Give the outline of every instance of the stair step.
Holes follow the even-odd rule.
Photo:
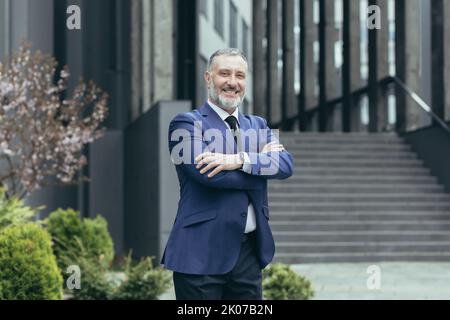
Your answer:
[[[435,221],[450,220],[450,211],[413,211],[409,210],[399,211],[357,211],[351,212],[335,211],[325,212],[315,211],[299,212],[277,211],[272,210],[270,213],[270,222],[282,221],[301,222],[332,221],[346,221],[350,219],[357,221],[378,221],[382,220],[387,221],[412,221],[416,222],[423,221]]]
[[[411,147],[409,145],[401,144],[377,144],[373,145],[359,144],[338,144],[334,143],[324,144],[309,143],[287,144],[282,142],[283,146],[290,152],[296,152],[294,151],[303,152],[332,151],[346,151],[369,152],[380,152],[411,151]]]
[[[301,254],[279,253],[275,253],[274,262],[280,262],[288,264],[315,263],[319,263],[362,262],[373,262],[406,261],[404,262],[413,261],[417,262],[420,261],[426,262],[431,261],[450,261],[450,252],[417,252],[400,252],[364,253],[342,252],[338,252],[328,253],[325,255],[321,253],[305,253]]]
[[[383,221],[379,220],[365,221],[343,220],[339,221],[319,221],[312,222],[306,221],[272,220],[270,224],[272,231],[276,232],[281,231],[296,231],[300,232],[309,231],[332,231],[336,232],[345,231],[360,231],[364,230],[375,231],[437,231],[450,231],[450,220],[418,221]]]
[[[300,160],[297,160],[295,164],[298,170],[300,170],[306,167],[318,167],[349,168],[355,169],[356,168],[419,168],[423,168],[423,163],[421,160],[413,159],[402,159],[398,160],[384,159],[373,160],[359,159],[318,159],[314,160],[310,159],[305,159],[301,158]]]
[[[281,202],[271,202],[270,207],[275,211],[295,211],[299,212],[301,211],[305,212],[312,210],[327,211],[353,211],[376,210],[415,210],[424,211],[429,210],[450,211],[450,202],[415,202],[411,201],[406,203],[390,203],[376,202],[356,201],[351,203],[331,202],[322,203],[312,202],[291,203]]]
[[[303,232],[283,231],[273,232],[273,235],[276,242],[339,242],[349,242],[354,241],[359,242],[363,241],[367,242],[374,241],[450,241],[450,231],[375,231],[365,230],[363,231],[345,231],[337,232],[331,231]]]
[[[306,152],[299,150],[292,150],[288,149],[292,156],[301,160],[320,159],[337,159],[339,160],[352,159],[369,160],[380,159],[399,160],[418,159],[417,155],[411,152],[385,152],[381,153],[379,152],[375,153],[357,152],[332,152],[324,151]]]
[[[358,183],[334,184],[322,184],[306,183],[302,184],[296,183],[290,183],[287,179],[285,184],[279,183],[275,183],[269,184],[269,193],[272,195],[282,192],[289,194],[290,193],[299,193],[304,195],[308,195],[316,193],[329,194],[348,194],[346,193],[359,194],[368,192],[375,193],[381,193],[385,192],[394,193],[421,193],[425,194],[434,193],[444,193],[444,187],[434,183],[424,185],[404,184],[393,183],[389,184],[373,183],[368,183],[364,184]]]
[[[331,166],[319,167],[318,166],[310,167],[302,166],[300,169],[298,166],[294,168],[293,176],[300,176],[303,174],[310,176],[313,175],[322,176],[326,175],[337,176],[337,175],[344,176],[351,176],[349,177],[358,176],[388,176],[392,174],[396,176],[429,176],[430,174],[429,169],[422,167],[414,167],[410,168],[398,167],[374,168],[368,167],[357,167],[353,168],[337,167],[332,168]]]
[[[393,174],[380,176],[376,175],[372,175],[369,177],[363,175],[357,176],[335,175],[317,175],[302,173],[298,173],[292,176],[288,179],[280,182],[276,180],[272,180],[269,182],[269,186],[280,184],[286,185],[289,184],[297,184],[301,183],[303,185],[317,184],[319,182],[329,185],[349,183],[362,183],[366,184],[381,183],[385,184],[396,183],[406,183],[412,185],[437,184],[437,179],[426,172],[421,175],[397,175]]]
[[[292,136],[280,135],[279,140],[282,142],[286,142],[286,141],[291,143],[302,142],[330,143],[383,143],[387,144],[400,143],[404,143],[403,139],[397,136],[384,136],[386,137],[378,136],[341,136],[310,136],[304,135]]]
[[[278,242],[276,249],[277,254],[309,254],[313,253],[320,254],[326,254],[338,252],[367,253],[377,253],[412,252],[450,252],[450,242],[446,241],[411,241],[403,242],[397,241],[393,242],[385,241],[380,242],[320,242],[312,244],[301,242]]]
[[[327,193],[305,194],[299,192],[281,193],[275,193],[273,192],[269,194],[269,201],[279,202],[282,201],[288,201],[292,204],[298,204],[300,205],[305,202],[314,202],[327,203],[331,202],[338,203],[344,202],[348,203],[359,202],[366,203],[364,201],[384,203],[393,203],[415,201],[419,201],[423,203],[429,203],[433,201],[447,201],[450,205],[450,195],[443,193],[432,194],[414,193],[349,193],[344,194],[334,193]]]

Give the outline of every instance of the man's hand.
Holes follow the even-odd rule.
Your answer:
[[[238,154],[225,154],[217,153],[205,152],[196,157],[194,161],[198,162],[196,168],[199,169],[204,166],[200,171],[201,175],[212,169],[213,169],[208,175],[209,179],[222,171],[230,171],[242,168],[243,162]]]
[[[279,144],[274,141],[265,145],[262,150],[261,153],[277,152],[285,150],[282,144]]]

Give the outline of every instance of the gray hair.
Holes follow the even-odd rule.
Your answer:
[[[214,60],[216,57],[224,55],[227,56],[240,56],[246,63],[248,66],[248,61],[245,55],[240,49],[234,48],[226,48],[224,49],[220,49],[216,51],[210,56],[209,61],[207,67],[207,71],[211,71]]]

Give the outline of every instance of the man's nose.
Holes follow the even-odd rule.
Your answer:
[[[233,87],[237,86],[237,78],[233,75],[231,75],[228,80],[228,84],[229,86],[233,86]]]

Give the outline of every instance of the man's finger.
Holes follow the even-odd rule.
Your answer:
[[[221,165],[221,163],[216,161],[214,161],[210,163],[199,171],[201,172],[199,173],[203,174],[208,171],[218,166],[219,165]]]
[[[271,150],[275,148],[283,148],[283,145],[279,144],[274,145],[268,146],[269,147],[262,149],[265,150],[263,149],[267,150]]]
[[[197,162],[206,157],[213,155],[213,153],[209,152],[205,152],[201,154],[196,157],[195,160]]]
[[[222,165],[220,165],[216,167],[212,172],[208,174],[208,177],[211,178],[223,170],[224,166]]]
[[[198,169],[202,167],[202,166],[211,162],[215,160],[215,157],[213,156],[208,156],[204,158],[199,161],[196,167]]]

